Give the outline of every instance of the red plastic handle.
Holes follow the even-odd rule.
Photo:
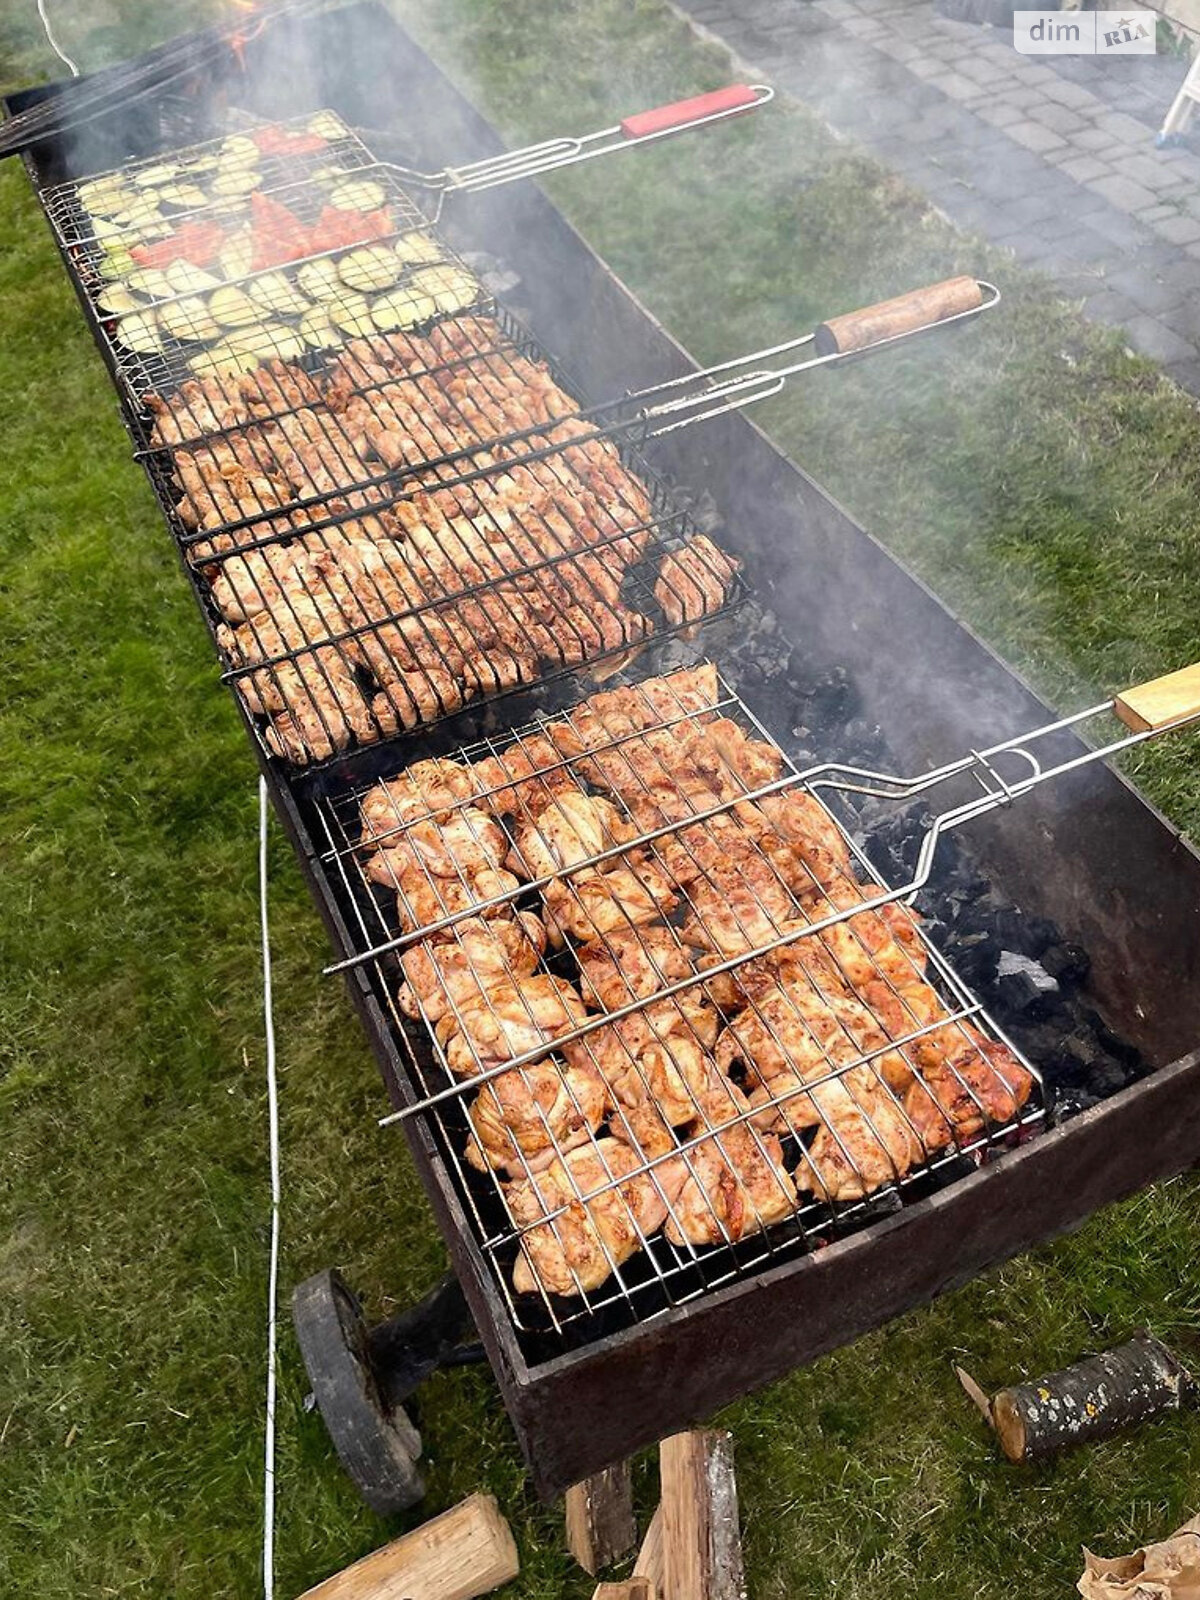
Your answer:
[[[629,140],[683,126],[718,113],[750,108],[759,102],[753,87],[744,84],[731,86],[633,115],[623,120],[620,125],[622,135]]]

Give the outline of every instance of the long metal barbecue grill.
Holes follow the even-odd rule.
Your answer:
[[[364,856],[359,807],[376,782],[435,750],[478,764],[503,758],[534,729],[506,733],[498,711],[443,724],[415,748],[393,742],[291,766],[270,752],[263,725],[241,704],[272,794],[295,843],[398,1110],[429,1102],[404,1122],[409,1142],[540,1492],[550,1493],[1039,1240],[1200,1155],[1195,1109],[1200,1031],[1200,859],[1113,771],[1088,764],[1069,726],[1051,734],[1051,765],[1063,776],[1008,806],[1024,779],[1003,766],[991,780],[981,761],[1048,714],[1024,687],[741,416],[716,415],[705,428],[671,431],[651,445],[655,467],[707,489],[785,635],[853,675],[865,717],[885,727],[913,764],[958,785],[950,806],[987,801],[970,832],[979,868],[1013,900],[1061,924],[1090,951],[1094,1002],[1155,1070],[1108,1101],[1027,1141],[1046,1108],[1039,1084],[902,910],[885,919],[902,959],[926,963],[931,982],[921,986],[879,936],[846,985],[837,960],[807,963],[822,998],[839,1002],[850,1043],[816,1048],[817,1082],[759,1083],[727,1047],[730,1108],[671,1124],[668,1143],[623,1100],[593,1127],[584,1098],[566,1096],[588,1154],[621,1131],[643,1147],[630,1174],[643,1192],[682,1177],[650,1225],[603,1237],[592,1257],[596,1283],[553,1285],[553,1244],[566,1200],[520,1143],[509,1152],[516,1169],[467,1160],[468,1136],[496,1143],[497,1126],[474,1107],[505,1079],[500,1058],[456,1081],[446,1071],[474,1062],[470,1011],[457,996],[430,1032],[413,989],[400,1004],[400,978],[428,947],[428,906],[402,922],[386,835]],[[554,349],[583,381],[561,380],[573,424],[605,430],[613,416],[581,405],[583,395],[646,391],[723,409],[772,382],[769,351],[744,372],[694,376],[694,368],[534,188],[462,193],[442,216],[438,246],[492,250],[523,275],[521,320],[502,310],[480,345],[481,318],[444,312],[433,328],[474,324],[471,347],[410,364],[404,376],[436,385],[449,374]],[[362,128],[387,126],[401,83],[414,172],[499,154],[495,136],[380,7],[359,4],[334,14],[279,23],[249,44],[222,91],[247,108],[242,127],[295,116],[297,82],[307,83],[307,116],[328,105]],[[761,963],[760,949],[814,946],[819,899],[855,894],[860,926],[878,931],[881,884],[856,847],[842,877],[809,884],[797,901],[808,923],[726,953],[704,942],[715,921],[737,944],[739,916],[692,875],[653,936],[662,958],[649,995],[633,993],[626,1024],[658,1005],[707,1030],[711,1015],[687,996],[699,984],[724,984],[725,1028],[755,1024],[762,1049],[775,1044],[760,994],[736,977]],[[55,230],[65,263],[116,382],[132,437],[151,469],[213,634],[223,622],[207,572],[293,550],[293,505],[255,504],[202,530],[180,519],[171,466],[104,330],[84,247]],[[923,1028],[887,998],[897,974],[904,994],[930,1007],[931,1030],[964,1030],[979,1064],[951,1098],[949,1141],[852,1196],[858,1152],[823,1102],[862,1086],[881,1146],[899,1126],[880,1111],[890,1092],[911,1118],[921,1094]],[[93,158],[78,162],[64,139],[44,139],[26,165],[49,209],[59,184],[135,156],[150,158],[214,130],[207,94],[139,104],[136,124],[111,116],[88,125]],[[581,777],[589,802],[608,798],[637,833],[607,842],[590,869],[602,878],[617,855],[645,851],[643,871],[704,817],[713,829],[752,793],[765,816],[797,788],[793,763],[775,779],[755,775],[661,832],[589,777],[588,752],[558,752],[562,771]],[[526,979],[571,984],[572,1054],[593,1052],[622,1006],[584,1003],[580,948],[612,975],[608,945],[635,958],[644,935],[619,920],[601,936],[535,955]],[[741,1196],[740,1237],[713,1235],[701,1174],[717,1148],[768,1180]],[[472,489],[472,439],[459,437],[422,470],[455,496]],[[545,904],[551,886],[528,874],[494,892],[491,923]],[[531,697],[539,725],[587,715],[561,685]],[[379,500],[336,511],[329,491],[319,539],[381,514]],[[757,1230],[778,1162],[797,1191],[786,1215]],[[647,423],[683,420],[667,412],[647,419],[636,399],[617,414],[624,461]],[[716,709],[768,756],[762,728],[724,686]],[[549,894],[560,922],[596,909],[568,878]],[[253,431],[254,417],[189,430],[180,450]],[[565,450],[525,463],[538,430],[507,434],[508,471],[567,457]],[[854,922],[840,905],[819,939],[849,957]],[[750,702],[788,746],[788,711],[765,690]],[[864,983],[886,1040],[858,1035],[856,984]],[[541,1036],[506,1054],[532,1078],[549,1058]],[[858,334],[832,327],[815,340],[817,354],[853,348]],[[470,935],[460,906],[436,939],[459,950]],[[342,353],[333,347],[290,362],[310,377]],[[268,421],[314,409],[313,397],[266,405]],[[385,510],[425,488],[389,478]],[[508,845],[534,820],[518,811],[502,824]],[[621,1079],[631,1091],[648,1071],[643,1052]],[[1010,1115],[987,1106],[985,1087],[1009,1094]],[[700,980],[680,964],[683,949],[709,966]],[[396,377],[392,372],[348,383],[364,393]],[[754,1120],[734,1094],[761,1095]],[[523,1257],[536,1282],[512,1285]],[[895,786],[842,774],[890,795]],[[967,768],[991,783],[993,805]],[[705,723],[689,708],[678,727]]]
[[[459,766],[429,761],[322,808],[330,867],[343,885],[364,963],[410,1052],[413,1101],[399,1116],[432,1113],[439,1141],[472,1201],[473,1219],[518,1329],[586,1332],[601,1311],[642,1319],[843,1228],[869,1205],[1041,1120],[1043,1107],[1027,1101],[1036,1078],[908,914],[892,927],[866,910],[852,862],[871,878],[868,859],[831,816],[803,798],[801,778],[747,708],[711,671],[712,693],[693,689],[701,670],[633,686],[459,754]],[[634,1203],[622,1245],[645,1251],[631,1260],[595,1233],[603,1257],[584,1278],[555,1229],[562,1216],[641,1184],[667,1233],[651,1239]],[[848,919],[849,939],[805,945],[791,974],[764,961],[781,937],[799,945],[802,925]],[[516,1246],[530,1236],[558,1271],[530,1274],[526,1298],[511,1294]],[[641,824],[670,810],[670,819],[611,844],[616,799]],[[676,787],[690,745],[718,767],[688,792]],[[568,931],[540,953],[520,932],[535,915]],[[523,997],[528,987],[567,1003],[557,1023],[546,1024]],[[706,1064],[744,1058],[756,1088],[745,1093]],[[617,704],[636,732],[597,732],[594,707]],[[721,1205],[715,1171],[742,1176],[734,1209]],[[546,872],[548,817],[570,870]],[[507,884],[471,869],[482,860],[519,867]],[[613,869],[632,876],[597,903],[591,893]],[[512,1225],[513,1183],[534,1216]],[[596,1096],[599,1084],[620,1085],[606,1117]],[[497,1030],[504,1043],[497,1061],[479,1043]],[[924,1053],[935,1070],[928,1080],[909,1061]],[[730,890],[739,879],[755,884],[752,901]],[[658,1121],[654,1106],[685,1132],[676,1138]],[[503,1135],[505,1110],[524,1133]],[[483,916],[513,940],[484,934]],[[517,998],[502,1018],[498,993]]]

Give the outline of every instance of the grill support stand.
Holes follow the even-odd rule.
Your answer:
[[[300,1284],[293,1293],[293,1321],[315,1401],[345,1470],[374,1512],[389,1516],[418,1502],[425,1490],[417,1465],[422,1441],[403,1404],[437,1368],[478,1363],[486,1359],[481,1345],[468,1337],[475,1331],[457,1278],[448,1273],[421,1302],[369,1329],[357,1297],[336,1269],[325,1269]]]

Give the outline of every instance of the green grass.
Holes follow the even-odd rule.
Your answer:
[[[0,1593],[9,1596],[248,1596],[256,1592],[268,1207],[255,883],[254,767],[149,492],[129,456],[110,389],[20,170],[0,167],[0,759],[0,1109],[6,1134],[0,1185]],[[761,416],[796,456],[1048,691],[1066,704],[1196,654],[1196,500],[1200,431],[1194,404],[1002,259],[965,239],[795,107],[779,106],[736,128],[559,180],[554,192],[648,302],[701,357],[764,344],[825,314],[961,268],[1004,279],[1005,310],[948,342],[811,380]],[[863,1600],[889,1593],[971,1600],[1069,1593],[1082,1541],[1114,1550],[1167,1532],[1200,1498],[1200,1425],[1184,1416],[1032,1472],[1003,1466],[955,1384],[950,1362],[962,1359],[986,1384],[1057,1363],[1147,1323],[1179,1341],[1200,1319],[1200,1222],[1193,1179],[1165,1185],[735,1407],[722,1417],[736,1436],[752,1594],[759,1600]],[[445,1259],[400,1138],[377,1131],[379,1078],[339,987],[318,975],[326,945],[287,846],[272,836],[272,906],[283,1097],[285,1286],[329,1262],[340,1262],[379,1314],[424,1292]],[[291,1594],[476,1487],[496,1492],[522,1546],[521,1600],[584,1600],[591,1587],[563,1555],[558,1517],[530,1499],[505,1414],[484,1371],[440,1375],[422,1397],[430,1496],[394,1529],[369,1515],[339,1472],[318,1418],[303,1414],[299,1356],[285,1336],[280,1422],[279,1594]],[[655,0],[403,2],[512,137],[576,128],[730,76]],[[94,4],[59,25],[88,65],[140,42],[147,9],[129,0],[120,15]],[[1145,753],[1138,778],[1185,826],[1200,818],[1194,742]],[[0,19],[7,77],[21,82],[50,66],[26,7]],[[188,11],[155,11],[164,34]],[[646,1509],[654,1488],[643,1464],[638,1486]]]

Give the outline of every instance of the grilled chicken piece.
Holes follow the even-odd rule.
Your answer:
[[[700,1097],[722,1078],[712,1053],[719,1021],[698,992],[687,991],[671,999],[650,1005],[565,1045],[563,1054],[569,1062],[594,1066],[602,1074],[616,1101],[628,1107],[650,1104],[668,1124],[679,1125],[695,1118]]]
[[[825,1117],[826,1090],[849,1084],[857,1095],[872,1095],[886,1084],[900,1091],[914,1080],[913,1065],[904,1052],[887,1048],[889,1040],[871,1013],[852,999],[821,994],[803,968],[789,967],[770,987],[758,988],[752,1003],[728,1024],[717,1043],[715,1058],[723,1071],[729,1072],[738,1061],[744,1064],[759,1127],[785,1134],[820,1124]],[[832,1097],[835,1107],[841,1096],[836,1091]]]
[[[762,1134],[742,1120],[689,1148],[683,1160],[688,1172],[675,1196],[664,1231],[672,1243],[702,1245],[734,1242],[793,1213],[796,1203],[796,1186],[784,1167],[780,1142],[771,1134]],[[707,1128],[719,1128],[750,1109],[745,1097],[732,1084],[724,1083],[705,1098],[697,1125],[684,1134],[688,1141]]]
[[[495,1169],[516,1176],[534,1172],[581,1144],[590,1141],[606,1114],[607,1090],[598,1072],[546,1062],[497,1076],[482,1087],[467,1112],[473,1134],[465,1152],[468,1160],[480,1170]]]
[[[331,648],[303,652],[297,659],[281,661],[236,680],[236,686],[251,713],[271,718],[265,739],[276,754],[296,764],[323,760],[346,748],[355,737],[364,743],[375,737],[376,726],[349,664],[337,649]],[[269,624],[248,632],[252,624],[235,630],[223,625],[217,631],[218,642],[233,666],[251,665],[269,654],[284,653],[291,647]]]
[[[668,879],[646,851],[635,851],[598,869],[551,881],[543,891],[545,917],[552,944],[561,944],[567,935],[583,942],[602,940],[608,935],[634,925],[653,922],[670,913],[679,901]]]
[[[740,563],[719,548],[706,535],[697,535],[687,541],[681,549],[666,556],[661,564],[659,576],[654,586],[654,595],[671,625],[695,623],[719,609],[727,602]]]
[[[581,972],[581,989],[586,1003],[600,1010],[615,1010],[635,1000],[649,998],[664,986],[684,979],[696,970],[692,955],[682,944],[673,929],[660,923],[618,930],[602,941],[586,944],[575,951]]]
[[[434,757],[414,763],[397,777],[379,781],[365,794],[360,804],[365,839],[392,832],[407,823],[432,818],[439,819],[461,803],[476,798],[476,769],[446,758]]]
[[[956,1026],[960,1036],[958,1048],[935,1063],[922,1063],[918,1080],[912,1083],[904,1098],[904,1106],[927,1150],[933,1152],[981,1133],[986,1126],[999,1126],[1013,1118],[1030,1095],[1034,1080],[1008,1048],[998,1041],[986,1039],[965,1022]]]
[[[537,1291],[563,1296],[587,1293],[600,1287],[661,1225],[668,1211],[658,1183],[645,1171],[643,1158],[623,1142],[606,1136],[552,1160],[544,1171],[506,1188],[505,1198],[514,1224],[523,1230],[512,1283],[517,1294]]]
[[[754,804],[754,811],[764,819],[764,825],[777,837],[799,850],[821,885],[831,884],[850,874],[850,852],[845,837],[823,804],[815,797],[799,789],[791,789],[775,795],[767,796]],[[757,822],[756,818],[748,820],[748,826],[755,827]],[[739,815],[745,817],[748,808],[739,808]]]
[[[525,736],[500,754],[477,762],[472,769],[480,788],[480,803],[500,816],[537,817],[542,809],[559,797],[582,795],[582,791],[563,763],[563,759],[554,745],[541,735]]]
[[[510,870],[527,879],[549,877],[631,839],[633,830],[611,802],[601,797],[567,791],[540,811],[535,821],[521,821],[516,830],[516,843],[506,862]]]
[[[587,1015],[577,991],[565,980],[545,974],[497,983],[440,1020],[436,1032],[451,1068],[458,1076],[469,1077],[540,1047],[581,1024]]]
[[[406,825],[403,830],[385,839],[381,848],[371,850],[364,866],[368,879],[396,892],[401,920],[407,927],[420,928],[451,914],[478,907],[500,898],[504,903],[484,910],[483,915],[504,914],[519,881],[499,865],[508,843],[498,825],[483,813],[469,806],[453,812],[445,822],[425,821]]]
[[[793,860],[784,864],[788,877],[802,892],[796,895],[774,861],[767,858],[754,841],[731,841],[722,865],[709,870],[686,886],[689,911],[680,933],[686,944],[728,956],[752,950],[793,932],[807,920],[801,898],[807,874],[802,862]]]
[[[858,1200],[887,1184],[898,1181],[924,1154],[906,1112],[887,1090],[849,1073],[845,1078],[812,1091],[821,1111],[821,1126],[795,1172],[797,1188],[833,1202]]]
[[[415,1019],[423,1014],[431,1026],[500,983],[529,976],[536,971],[545,946],[545,929],[537,916],[529,912],[518,912],[515,917],[467,918],[447,930],[442,941],[425,941],[407,950],[400,958],[406,980],[398,992],[397,1001],[404,1014]]]

